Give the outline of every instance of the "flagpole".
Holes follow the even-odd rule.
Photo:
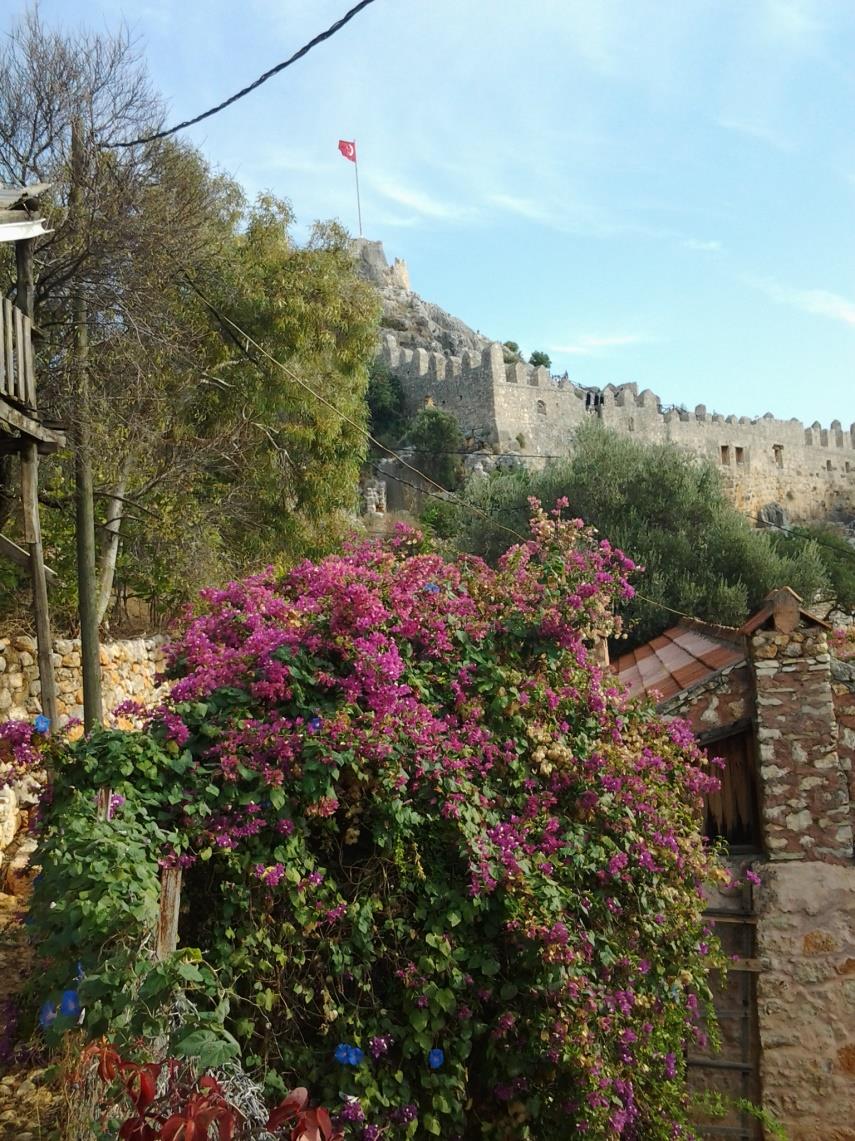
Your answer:
[[[354,151],[354,163],[356,186],[358,214],[359,232],[360,239],[363,235],[361,213],[361,208],[358,173],[358,159]],[[355,139],[354,141],[354,149],[355,147]]]

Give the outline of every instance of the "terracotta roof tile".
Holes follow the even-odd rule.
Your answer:
[[[744,660],[745,649],[741,639],[735,639],[732,632],[695,622],[690,625],[686,623],[673,627],[648,643],[615,659],[611,666],[633,697],[656,690],[666,700],[702,681],[722,669]]]

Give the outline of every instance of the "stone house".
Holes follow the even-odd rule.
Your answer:
[[[852,857],[855,822],[855,664],[836,660],[829,645],[830,626],[806,610],[794,592],[781,588],[739,631],[686,622],[616,660],[612,667],[633,695],[650,694],[663,714],[687,719],[710,754],[725,760],[721,790],[707,801],[705,828],[711,838],[723,837],[742,880],[748,867],[757,881],[711,899],[709,916],[725,946],[739,958],[717,1001],[722,1040],[720,1053],[689,1059],[694,1085],[750,1098],[783,1123],[790,1141],[855,1141],[855,864]],[[705,1136],[764,1137],[763,1128],[746,1113],[738,1113],[705,1128]]]

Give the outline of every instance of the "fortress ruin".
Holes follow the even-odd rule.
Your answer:
[[[635,383],[587,389],[520,361],[507,362],[507,350],[411,292],[406,265],[399,260],[389,267],[381,243],[361,239],[353,244],[360,272],[379,289],[384,307],[378,357],[401,381],[409,414],[429,404],[453,412],[481,466],[487,470],[506,456],[534,466],[569,453],[576,428],[593,415],[609,428],[649,443],[672,442],[719,465],[736,506],[754,516],[772,504],[779,504],[793,520],[848,518],[855,510],[855,423],[845,428],[837,419],[826,429],[817,422],[807,427],[798,419],[778,420],[770,412],[759,418],[711,413],[702,404],[693,409],[666,407],[650,388],[639,392]]]

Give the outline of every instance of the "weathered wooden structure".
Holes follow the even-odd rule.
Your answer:
[[[37,638],[42,710],[54,725],[57,718],[56,692],[53,677],[52,643],[47,590],[48,579],[55,576],[44,565],[38,498],[38,456],[52,452],[65,445],[64,434],[45,420],[38,411],[33,346],[33,295],[32,258],[34,238],[45,230],[38,209],[38,195],[45,187],[40,186],[17,190],[0,189],[0,242],[15,242],[18,278],[14,305],[7,297],[0,300],[0,455],[17,455],[20,460],[20,489],[24,539],[24,548],[0,534],[0,556],[26,568],[30,573]]]

